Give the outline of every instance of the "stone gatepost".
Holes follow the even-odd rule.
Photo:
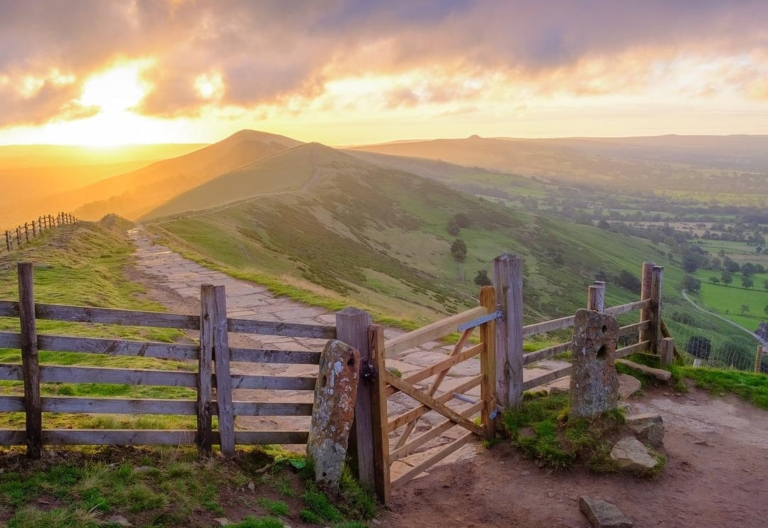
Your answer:
[[[360,354],[357,350],[340,341],[332,340],[327,343],[321,356],[318,376],[315,389],[313,411],[307,447],[307,455],[314,461],[315,480],[327,489],[338,492],[341,475],[347,452],[349,434],[353,424],[359,375]]]
[[[594,416],[617,408],[619,383],[614,361],[614,355],[617,343],[619,326],[614,316],[583,309],[576,312],[573,337],[569,416],[577,418]]]

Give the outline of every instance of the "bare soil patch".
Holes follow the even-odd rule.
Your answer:
[[[632,412],[658,412],[664,417],[666,433],[663,452],[668,456],[668,464],[662,475],[652,480],[643,480],[627,475],[596,475],[584,469],[554,473],[539,468],[534,461],[526,460],[509,444],[503,443],[489,450],[475,444],[476,456],[433,468],[428,475],[411,482],[395,493],[391,511],[382,517],[383,524],[389,527],[436,526],[443,528],[531,526],[575,527],[584,528],[590,526],[578,507],[578,496],[589,495],[614,503],[639,527],[765,527],[768,516],[768,503],[763,499],[768,488],[768,412],[754,407],[732,396],[718,397],[696,389],[678,396],[660,389],[655,389],[632,401]]]

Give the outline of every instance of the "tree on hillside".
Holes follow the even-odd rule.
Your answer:
[[[466,228],[470,227],[470,221],[467,215],[463,213],[457,213],[453,218],[458,226],[461,228]]]
[[[768,314],[768,303],[764,308],[764,312],[767,316]]]
[[[765,280],[763,284],[764,289],[767,291],[768,291],[768,280]]]
[[[454,236],[458,235],[460,231],[460,227],[459,226],[456,222],[454,218],[451,218],[448,222],[447,227],[447,231],[450,235]]]
[[[699,292],[701,288],[701,282],[693,276],[689,275],[685,275],[682,284],[683,289],[689,292],[694,294]]]
[[[714,284],[720,284],[720,279],[717,277],[713,276],[708,280]]]
[[[732,273],[728,270],[726,269],[725,268],[721,274],[721,281],[726,285],[732,284],[733,280]]]
[[[750,307],[748,305],[744,304],[743,303],[740,307],[741,315],[743,316],[750,311]]]
[[[640,279],[636,277],[631,273],[626,270],[622,270],[616,277],[616,283],[621,287],[631,292],[636,294],[640,294],[641,290],[641,283]]]
[[[453,257],[456,262],[463,262],[466,258],[467,252],[467,248],[465,242],[460,239],[456,239],[451,246],[451,253]]]
[[[752,276],[744,276],[743,274],[741,281],[743,288],[747,289],[752,287],[753,285],[754,287],[754,282],[751,277]]]
[[[741,272],[743,276],[750,276],[756,273],[757,271],[756,267],[754,264],[750,263],[745,263],[741,268]]]
[[[492,286],[493,284],[491,280],[488,276],[487,270],[478,270],[477,274],[473,282],[478,286]]]
[[[736,273],[739,272],[741,268],[739,264],[728,257],[724,257],[723,264],[724,269],[732,273]]]

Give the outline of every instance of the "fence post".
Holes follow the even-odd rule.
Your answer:
[[[369,344],[371,358],[376,370],[376,374],[372,389],[372,404],[371,408],[373,432],[373,443],[375,475],[375,490],[380,501],[385,505],[389,503],[391,495],[389,451],[388,424],[388,414],[386,388],[386,383],[382,374],[386,368],[385,360],[384,329],[378,325],[371,325],[368,330]]]
[[[754,370],[755,373],[760,373],[761,371],[762,357],[767,351],[760,345],[757,346]]]
[[[196,443],[200,451],[206,455],[211,455],[212,439],[212,372],[213,350],[213,316],[215,309],[215,303],[213,286],[205,283],[201,288],[200,334],[199,338],[200,346],[198,361],[197,412],[197,428]]]
[[[370,315],[364,311],[351,307],[338,312],[336,316],[337,339],[358,350],[360,354],[361,379],[358,388],[355,409],[355,417],[350,440],[352,461],[356,468],[359,482],[365,486],[376,489],[376,476],[374,454],[374,444],[373,419],[371,414],[372,402],[372,383],[362,375],[364,369],[371,364],[371,354],[368,338],[368,328],[372,323]]]
[[[7,251],[8,249],[9,253],[12,249],[12,237],[10,231],[5,231]]]
[[[660,363],[662,367],[672,364],[674,360],[674,338],[663,338],[661,342],[660,355]]]
[[[226,294],[224,286],[214,286],[214,293],[213,342],[214,359],[216,378],[216,396],[219,422],[220,444],[222,454],[227,457],[235,456],[234,420],[234,414],[230,366],[230,352],[228,342],[228,328],[226,304]]]
[[[604,312],[605,288],[605,282],[597,281],[594,284],[589,286],[588,291],[588,299],[587,308],[592,311]]]
[[[652,280],[652,270],[656,263],[648,261],[642,263],[641,280],[641,300],[646,300],[651,298]],[[640,310],[640,322],[651,320],[651,307]],[[649,341],[650,329],[646,330],[641,329],[639,332],[639,338],[638,342]]]
[[[20,248],[21,246],[21,232],[20,227],[17,227],[16,230],[17,248]]]
[[[26,415],[26,434],[27,456],[33,459],[39,459],[42,451],[42,422],[40,388],[39,365],[34,298],[34,290],[33,269],[31,263],[19,263],[17,267],[18,272],[19,305],[21,336],[22,365],[24,382],[24,404]]]
[[[37,236],[37,230],[35,221],[33,219],[32,224],[32,232],[33,238]]]
[[[496,375],[495,390],[497,402],[504,408],[516,408],[522,403],[523,389],[523,304],[522,259],[518,256],[506,253],[494,259],[494,279],[497,301],[500,305],[504,315],[502,319],[496,323],[495,343],[496,347]]]
[[[496,409],[495,392],[496,375],[495,370],[496,365],[495,336],[495,321],[490,321],[481,325],[480,330],[480,339],[485,348],[480,356],[482,377],[481,392],[481,398],[484,404],[481,414],[481,422],[484,428],[486,439],[494,439],[496,432],[496,421],[491,419],[491,413]],[[492,286],[483,286],[480,293],[480,305],[484,306],[490,314],[496,310],[496,300],[495,291]]]
[[[661,326],[662,298],[663,280],[663,274],[664,268],[661,266],[654,266],[652,269],[651,302],[651,319],[649,336],[650,342],[650,352],[659,356],[661,349],[661,344],[663,337]]]

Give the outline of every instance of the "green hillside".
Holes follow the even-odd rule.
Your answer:
[[[317,158],[322,158],[322,153],[315,143],[292,148],[225,174],[190,190],[163,204],[156,209],[146,214],[145,219],[220,206],[256,195],[270,194],[297,190],[303,186],[309,184],[315,174],[315,167],[322,164]]]
[[[472,282],[480,269],[492,273],[492,259],[507,250],[525,256],[526,319],[532,321],[571,313],[585,302],[586,287],[599,275],[616,276],[623,270],[638,276],[642,262],[660,255],[648,242],[587,226],[566,223],[540,215],[518,211],[456,191],[440,183],[397,170],[376,165],[320,145],[306,145],[272,158],[281,160],[280,167],[288,167],[291,158],[304,175],[308,151],[314,156],[316,176],[312,185],[291,192],[247,198],[238,192],[226,197],[203,189],[226,189],[228,181],[250,174],[266,174],[270,160],[255,164],[251,173],[233,173],[212,181],[195,193],[196,198],[211,197],[210,206],[217,207],[222,199],[242,199],[238,204],[156,222],[150,228],[183,253],[236,275],[271,284],[278,291],[292,291],[294,295],[333,307],[352,304],[368,308],[382,316],[422,323],[475,304],[478,287]],[[609,281],[608,300],[613,304],[635,300],[638,295]],[[470,224],[455,235],[447,233],[448,222],[458,214],[464,214]],[[450,249],[457,237],[466,243],[467,255],[463,262],[455,262]],[[275,179],[287,179],[282,172]]]

